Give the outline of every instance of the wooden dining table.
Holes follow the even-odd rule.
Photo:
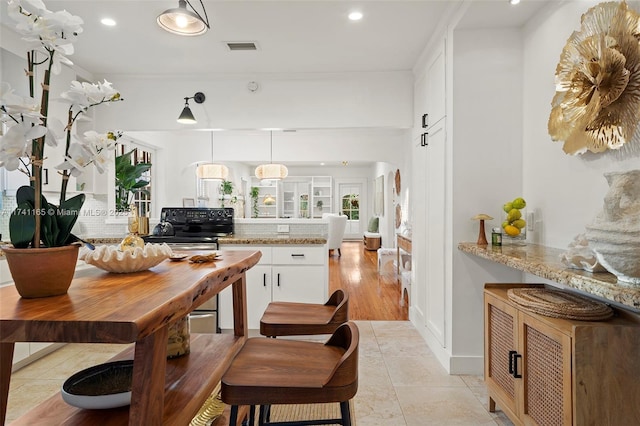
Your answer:
[[[95,268],[78,271],[67,294],[53,297],[32,299],[21,298],[13,285],[0,288],[0,425],[5,422],[15,342],[124,343],[136,343],[133,347],[116,358],[134,360],[131,403],[129,407],[105,410],[85,410],[66,404],[59,393],[15,421],[15,425],[187,425],[214,389],[233,358],[245,343],[247,336],[246,290],[245,272],[260,260],[260,251],[227,251],[215,262],[199,263],[164,261],[147,271],[125,274],[108,273]],[[167,361],[168,327],[231,284],[233,291],[234,334],[211,334],[191,335],[190,354]]]

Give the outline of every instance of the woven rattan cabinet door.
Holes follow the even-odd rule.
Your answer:
[[[572,410],[571,337],[549,326],[520,311],[519,348],[523,360],[521,373],[522,377],[523,395],[520,401],[519,414],[525,425],[567,426],[572,424]]]
[[[517,417],[517,404],[519,389],[519,379],[515,379],[509,371],[509,366],[511,357],[510,352],[517,350],[518,340],[517,336],[518,314],[513,307],[490,295],[485,294],[485,366],[484,370],[489,399],[490,411],[495,411],[495,403],[512,419]]]

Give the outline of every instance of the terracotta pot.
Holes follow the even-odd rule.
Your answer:
[[[12,248],[3,248],[14,283],[19,294],[25,298],[34,298],[54,296],[66,294],[73,278],[78,257],[79,245],[70,245],[64,247],[20,249]]]

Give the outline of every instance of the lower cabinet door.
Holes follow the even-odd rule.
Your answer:
[[[271,291],[272,286],[271,277],[271,266],[266,266],[257,265],[247,271],[246,275],[247,279],[247,320],[249,329],[260,329],[260,320],[267,306],[271,300]]]
[[[521,358],[516,358],[518,346],[518,312],[512,307],[493,297],[485,296],[485,334],[486,338],[485,347],[485,378],[490,398],[497,401],[501,409],[513,418],[518,416],[517,402],[520,391],[520,379],[516,378],[522,371],[522,362],[518,363]]]
[[[300,302],[303,303],[324,303],[326,298],[324,273],[325,269],[323,266],[273,266],[272,271],[272,297],[274,301]]]
[[[526,424],[547,425],[572,425],[571,354],[571,338],[567,335],[556,330],[521,312],[521,320],[520,346],[524,361],[522,374],[523,378],[523,396],[520,409],[521,417]]]

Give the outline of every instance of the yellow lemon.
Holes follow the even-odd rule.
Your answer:
[[[521,230],[516,227],[511,225],[507,225],[504,229],[507,234],[507,235],[512,236],[514,237],[519,235]]]
[[[526,221],[523,219],[519,219],[514,221],[510,224],[512,225],[519,229],[523,229],[526,225]]]
[[[508,202],[503,205],[503,210],[507,213],[514,208],[511,202]]]
[[[517,209],[521,209],[525,207],[526,207],[526,203],[524,199],[520,197],[517,198],[512,201],[512,207]]]
[[[516,220],[520,219],[522,215],[520,211],[519,210],[514,208],[509,211],[507,215],[507,221],[511,223],[512,223]]]

